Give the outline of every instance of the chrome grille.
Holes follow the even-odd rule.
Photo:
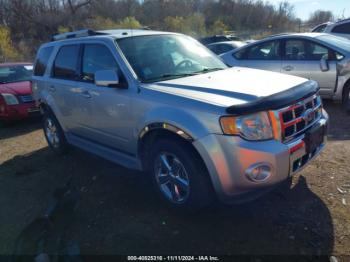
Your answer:
[[[30,103],[34,101],[33,96],[31,95],[23,95],[19,96],[20,101],[23,103]]]
[[[301,134],[307,130],[313,123],[320,119],[322,114],[322,103],[321,99],[319,95],[314,95],[297,103],[285,108],[279,110],[278,113],[281,124],[282,140],[286,142],[293,140],[297,136]]]

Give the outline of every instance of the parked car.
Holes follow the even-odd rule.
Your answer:
[[[303,77],[317,81],[320,87],[320,94],[325,98],[341,101],[350,111],[350,102],[349,98],[350,86],[350,41],[346,39],[327,34],[319,33],[307,33],[303,34],[285,34],[269,37],[260,41],[256,42],[222,55],[221,57],[229,66],[241,66],[268,70]]]
[[[219,42],[232,41],[240,41],[242,40],[238,37],[230,34],[231,35],[217,35],[201,38],[198,41],[203,44],[206,45],[213,43]]]
[[[346,20],[341,20],[337,22],[329,22],[321,24],[312,29],[312,32],[321,33],[327,33],[342,37],[344,37],[348,39],[350,39],[350,19],[344,19]]]
[[[224,42],[218,42],[206,45],[206,47],[210,49],[213,52],[218,55],[231,51],[237,48],[241,47],[245,45],[245,43],[240,41],[226,41]]]
[[[33,65],[30,63],[7,63],[5,64],[0,64],[0,120],[7,122],[18,120],[40,114],[39,109],[36,105],[32,95],[31,82],[32,73]]]
[[[317,83],[303,78],[245,68],[229,68],[215,55],[192,38],[181,34],[143,30],[127,30],[95,31],[87,30],[57,35],[53,41],[42,45],[37,54],[33,79],[34,94],[44,112],[44,132],[49,145],[58,154],[63,153],[70,144],[130,168],[147,171],[150,175],[159,194],[172,205],[181,208],[198,208],[207,205],[217,196],[221,201],[228,202],[249,200],[269,190],[299,171],[324,149],[328,118],[319,96]]]

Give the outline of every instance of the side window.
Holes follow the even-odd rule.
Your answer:
[[[350,34],[350,23],[343,23],[345,24],[338,25],[333,28],[332,31],[334,33]]]
[[[82,80],[90,82],[93,82],[96,71],[103,70],[108,70],[110,69],[118,71],[121,78],[121,76],[119,68],[117,63],[110,51],[106,46],[99,44],[86,44],[84,48],[82,66]]]
[[[321,25],[315,28],[312,32],[320,32],[318,33],[324,32],[327,26],[327,24],[322,24],[324,25]]]
[[[34,71],[34,76],[43,76],[46,70],[48,61],[50,57],[53,50],[53,47],[48,47],[44,48],[41,48],[38,53],[35,64]]]
[[[308,42],[306,48],[307,46],[307,54],[306,59],[309,60],[321,60],[322,58],[329,59],[334,59],[334,57],[331,57],[330,54],[331,53],[329,49],[327,48],[312,42]]]
[[[269,42],[265,42],[261,44],[250,47],[245,55],[245,58],[249,60],[279,60],[280,58],[280,42],[278,41],[271,41]]]
[[[54,62],[53,71],[53,77],[65,79],[70,80],[76,80],[78,73],[77,75],[77,71],[79,52],[79,45],[69,45],[65,46],[62,46],[59,51]]]
[[[285,46],[285,59],[288,60],[305,60],[306,58],[306,54],[305,41],[301,40],[287,40]]]

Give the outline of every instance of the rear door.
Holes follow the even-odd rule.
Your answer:
[[[271,41],[267,41],[253,45],[234,54],[238,64],[237,65],[246,67],[259,69],[277,72],[280,72],[281,68],[281,55],[280,40],[273,40]]]
[[[283,51],[282,73],[298,76],[317,81],[321,89],[321,93],[325,95],[333,93],[335,86],[336,86],[337,72],[335,57],[334,52],[330,49],[315,42],[304,39],[287,39],[283,44]],[[321,59],[325,59],[327,61],[329,69],[325,71],[321,71]]]
[[[59,119],[61,125],[70,132],[78,133],[81,131],[80,126],[85,122],[84,113],[83,114],[84,108],[79,107],[79,102],[77,96],[79,89],[80,83],[78,80],[79,54],[81,47],[79,44],[70,44],[66,45],[62,45],[59,49],[53,62],[51,76],[51,78],[47,85],[48,92],[53,96],[56,108],[53,110],[56,110],[55,114]]]

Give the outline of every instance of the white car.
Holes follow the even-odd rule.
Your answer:
[[[342,37],[344,37],[348,39],[350,39],[350,18],[348,19],[343,20],[336,22],[329,22],[321,24],[312,29],[312,32],[323,33],[327,33]]]

